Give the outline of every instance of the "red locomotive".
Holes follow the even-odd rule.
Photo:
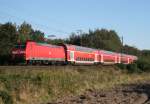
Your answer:
[[[38,43],[34,42],[27,42],[26,46],[25,55],[25,59],[27,62],[32,61],[36,63],[37,61],[41,62],[40,61],[44,63],[49,62],[64,62],[65,60],[65,51],[64,47],[60,46],[53,45],[47,44]]]
[[[24,56],[25,59],[27,63],[31,62],[32,63],[53,63],[61,63],[82,64],[100,64],[98,63],[107,64],[115,64],[119,63],[128,64],[133,63],[137,58],[136,56],[123,54],[113,52],[102,50],[95,49],[78,46],[74,45],[64,44],[58,46],[56,45],[47,44],[32,42],[33,41],[29,41],[26,43],[26,47],[24,50],[20,50],[18,47],[18,50],[15,49],[12,51],[13,57],[14,55],[19,56],[19,55]]]

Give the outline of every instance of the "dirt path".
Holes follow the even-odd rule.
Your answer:
[[[117,87],[111,90],[103,91],[91,90],[87,90],[83,95],[71,97],[67,97],[63,99],[60,99],[53,103],[46,103],[49,104],[150,104],[150,82],[146,83],[143,83],[127,85],[122,85],[121,87]]]

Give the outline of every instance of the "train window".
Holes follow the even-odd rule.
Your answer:
[[[79,57],[77,57],[76,59],[78,62],[79,58]]]
[[[90,61],[94,61],[94,59],[92,58],[90,58]]]
[[[79,58],[79,62],[81,60],[80,56]]]

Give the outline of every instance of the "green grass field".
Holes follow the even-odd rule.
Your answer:
[[[98,66],[1,66],[0,69],[0,97],[1,95],[0,104],[11,104],[12,102],[15,104],[39,104],[41,103],[50,101],[55,100],[62,97],[81,94],[87,89],[108,89],[121,84],[125,84],[136,83],[140,81],[150,80],[150,73],[130,74],[125,71],[121,71],[116,67],[106,66],[108,67]]]

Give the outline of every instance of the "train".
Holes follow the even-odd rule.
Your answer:
[[[67,44],[54,45],[45,43],[40,43],[32,41],[27,41],[25,47],[23,48],[19,47],[15,48],[12,49],[12,55],[13,59],[18,58],[22,58],[25,60],[26,64],[62,64],[66,65],[67,64],[71,64],[76,65],[74,64],[90,65],[103,64],[107,65],[114,64],[130,64],[136,61],[138,58],[137,56],[120,53],[103,50],[90,48],[86,47],[79,46],[75,45]]]

